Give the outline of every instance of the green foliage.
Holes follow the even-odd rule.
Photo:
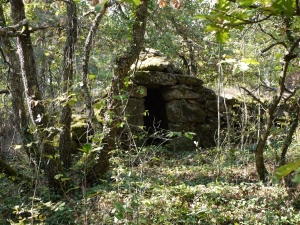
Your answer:
[[[74,167],[65,175],[57,174],[55,178],[64,181],[70,180],[75,183],[63,195],[53,196],[50,190],[45,189],[44,169],[29,166],[28,158],[20,170],[31,173],[37,183],[34,190],[27,190],[1,177],[0,200],[0,216],[4,215],[13,224],[86,224],[87,219],[92,224],[262,224],[297,224],[299,220],[299,210],[292,205],[281,185],[270,186],[260,184],[255,176],[252,152],[255,146],[240,150],[235,146],[218,149],[202,149],[198,146],[196,152],[174,152],[161,146],[145,146],[111,152],[111,171],[95,184],[86,182],[85,172],[81,169],[86,165],[87,157],[82,157],[78,167]],[[280,59],[284,58],[285,46],[277,45],[262,54],[260,52],[274,42],[285,42],[289,31],[295,37],[299,36],[299,19],[295,18],[295,1],[279,0],[239,0],[235,1],[219,0],[214,6],[205,1],[187,1],[182,9],[175,11],[169,7],[158,9],[155,1],[150,2],[146,46],[160,50],[173,60],[175,64],[183,67],[182,57],[189,61],[193,52],[199,77],[212,86],[218,76],[217,69],[220,64],[224,73],[223,80],[225,84],[244,85],[257,88],[258,78],[270,81],[270,86],[277,83],[281,69]],[[84,103],[80,88],[81,76],[82,51],[88,31],[94,18],[93,14],[84,14],[91,9],[85,1],[76,1],[80,18],[78,43],[76,49],[75,64],[72,92],[61,95],[61,82],[63,50],[66,37],[66,3],[58,1],[50,3],[33,0],[26,4],[26,12],[32,27],[50,27],[31,33],[37,63],[37,67],[45,104],[49,103],[49,113],[52,119],[51,125],[59,127],[57,121],[61,106],[69,104],[74,112],[72,129],[83,128],[84,132],[79,132],[77,140],[86,131],[87,117],[83,109]],[[126,0],[121,6],[122,11],[111,11],[103,18],[97,37],[93,41],[90,57],[89,70],[89,84],[93,99],[100,99],[94,106],[98,121],[103,122],[107,92],[116,56],[122,52],[131,38],[131,30],[134,17],[133,8],[141,2],[137,0]],[[103,133],[101,128],[96,130],[89,143],[77,145],[85,155],[101,152]],[[300,183],[299,159],[280,168],[275,173],[275,177],[279,179],[295,171],[296,175],[294,181]],[[178,137],[193,139],[195,134],[188,132],[170,132],[158,131],[151,136],[161,138],[165,141]],[[277,145],[269,146],[267,150],[268,163],[274,161],[280,146],[282,134],[271,130]],[[2,121],[10,121],[11,101],[9,96],[3,96],[0,105]],[[246,120],[245,130],[240,131],[241,135],[253,137],[257,129]],[[6,88],[7,70],[1,61],[2,78],[0,82],[1,90]],[[113,98],[125,102],[129,97],[121,93]],[[288,74],[292,74],[299,69],[297,63],[293,63]],[[77,152],[71,157],[75,163],[83,154]],[[142,133],[133,141],[146,139],[147,134]],[[94,9],[98,14],[106,1],[104,1]],[[16,163],[20,150],[16,150],[12,163]],[[291,19],[291,27],[287,28],[285,22],[287,17]],[[127,76],[124,81],[127,88],[132,84]],[[231,133],[231,138],[240,142],[241,138]],[[125,121],[117,123],[117,127],[125,127]],[[6,6],[5,13],[8,17],[10,7]],[[270,18],[261,21],[259,25],[255,24],[261,18]],[[107,111],[112,122],[113,116],[111,112]],[[36,131],[35,127],[30,126],[31,132]],[[27,198],[34,195],[39,197],[32,199]],[[255,114],[246,116],[257,118]],[[50,157],[60,158],[58,154]],[[274,169],[274,165],[270,163],[269,167]],[[216,168],[221,168],[220,175]],[[3,223],[8,222],[0,217]],[[141,95],[145,89],[140,89]]]
[[[92,150],[92,145],[89,143],[85,143],[87,144],[84,144],[82,149],[79,150],[81,150],[87,155],[89,155]]]
[[[294,179],[294,181],[300,183],[300,178],[299,174],[300,170],[300,159],[294,162],[287,163],[287,164],[282,166],[277,169],[276,170],[274,174],[274,182],[278,182],[281,179],[285,177],[293,172],[296,172],[297,174]]]

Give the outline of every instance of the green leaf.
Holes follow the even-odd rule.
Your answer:
[[[72,107],[73,107],[77,100],[76,99],[72,99],[70,100],[69,100],[68,104]]]
[[[123,122],[119,122],[116,124],[117,128],[122,128],[123,127],[125,123]]]
[[[203,14],[198,14],[200,15],[196,15],[194,18],[194,19],[203,20],[207,20],[207,15]]]
[[[100,194],[102,192],[100,191],[94,193],[88,194],[87,198],[89,199],[95,196]]]
[[[275,171],[274,175],[277,180],[279,180],[284,177],[288,175],[292,172],[296,170],[299,166],[300,168],[300,159],[296,160],[298,161],[292,162],[291,162],[285,165],[280,167]]]
[[[126,95],[117,95],[112,97],[118,101],[124,100],[128,98],[127,97]]]
[[[184,136],[190,139],[191,141],[193,138],[196,134],[197,133],[190,132],[186,132],[185,131]]]
[[[96,13],[100,13],[103,7],[103,5],[101,4],[97,4],[99,5],[95,6],[95,11]],[[106,2],[106,1],[105,0],[105,2]]]
[[[89,75],[89,79],[92,80],[93,80],[97,77],[94,75]]]
[[[129,76],[126,76],[124,80],[124,83],[125,87],[128,87],[131,83],[132,85],[132,81],[131,81]]]
[[[295,1],[287,0],[275,0],[277,1],[272,1],[272,8],[273,8],[275,13],[278,14],[280,14],[285,13],[283,14],[289,17],[292,17],[294,15],[295,11]]]
[[[70,178],[61,178],[61,180],[62,182],[70,180]]]
[[[220,26],[219,26],[215,24],[210,24],[212,25],[207,25],[205,30],[208,32],[217,31],[221,30],[220,29]]]
[[[55,158],[51,155],[43,155],[46,157],[51,159]]]
[[[112,97],[118,101],[122,100],[121,99],[121,96],[119,95],[114,96]]]
[[[100,109],[104,106],[105,106],[104,102],[102,101],[101,101],[97,103],[93,106],[98,110]]]
[[[216,32],[216,38],[218,42],[222,43],[226,43],[229,38],[229,32],[226,30],[220,30]]]
[[[25,32],[26,28],[26,26],[22,26],[22,28],[21,33]]]
[[[249,65],[253,64],[251,65],[257,65],[260,63],[254,59],[250,58],[244,58],[246,59],[242,59],[241,62],[243,62]]]
[[[141,0],[123,0],[126,2],[130,4],[135,4],[133,5],[138,6],[141,2]]]
[[[92,149],[92,145],[89,143],[87,143],[83,145],[82,151],[88,155],[91,151]]]
[[[63,174],[58,174],[54,176],[55,179],[59,179],[59,178],[63,177]]]
[[[237,2],[240,6],[245,7],[253,5],[255,2],[255,0],[238,0]]]

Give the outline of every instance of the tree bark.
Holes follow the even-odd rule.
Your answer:
[[[51,132],[48,128],[49,120],[39,87],[37,76],[36,66],[32,44],[28,24],[23,25],[23,30],[22,35],[17,36],[17,46],[22,77],[30,116],[32,124],[36,127],[40,145],[42,147],[45,164],[45,170],[48,181],[48,186],[57,189],[61,188],[61,184],[59,179],[55,179],[55,175],[64,173],[62,168],[60,162],[55,155],[55,149],[52,143],[53,139],[53,136]],[[12,21],[16,24],[26,19],[25,13],[24,4],[22,0],[10,0],[11,10],[11,15]]]
[[[69,90],[72,84],[73,76],[73,66],[75,47],[77,40],[77,24],[76,5],[73,0],[68,0],[70,1],[66,1],[68,22],[67,26],[68,28],[67,33],[67,37],[64,49],[63,72],[62,81],[63,79],[63,92],[66,96],[64,97],[68,98],[70,90]],[[60,134],[60,144],[59,142],[60,156],[64,167],[68,169],[71,165],[71,131],[72,111],[71,106],[67,103],[63,107],[61,112],[60,123],[62,127],[62,130]]]
[[[132,33],[132,37],[131,42],[127,50],[122,54],[116,58],[115,62],[115,66],[113,74],[109,96],[108,109],[105,116],[104,128],[103,149],[97,153],[96,161],[90,175],[94,175],[94,177],[101,177],[109,168],[109,153],[117,148],[118,123],[122,121],[121,116],[124,109],[124,105],[122,101],[118,100],[115,96],[120,96],[125,93],[124,86],[125,77],[127,76],[131,66],[138,57],[143,47],[144,41],[144,37],[146,28],[147,14],[148,4],[148,0],[144,0],[136,9],[135,14],[135,20],[133,24]]]
[[[84,48],[83,52],[82,67],[82,92],[85,100],[86,110],[87,108],[89,114],[89,118],[91,118],[94,116],[94,112],[92,106],[92,101],[90,93],[89,82],[88,72],[90,53],[91,49],[93,40],[100,23],[107,10],[107,8],[111,6],[113,4],[110,2],[106,2],[108,3],[105,3],[102,9],[96,16],[91,27],[90,28],[88,35],[86,39]]]
[[[284,57],[284,62],[282,68],[282,70],[279,81],[279,88],[277,92],[277,93],[268,109],[266,111],[266,122],[264,131],[262,133],[256,148],[255,154],[256,162],[256,168],[259,178],[262,182],[266,180],[266,176],[268,173],[264,163],[264,155],[263,157],[264,149],[265,145],[268,137],[269,137],[270,131],[273,125],[274,117],[275,112],[282,97],[285,89],[285,80],[287,75],[287,71],[291,60],[297,57],[297,56],[294,52],[300,41],[300,38],[298,38],[287,52],[288,52]]]
[[[29,158],[33,158],[35,160],[39,160],[40,155],[37,148],[33,143],[34,139],[33,134],[29,130],[29,122],[27,119],[26,109],[25,109],[23,92],[24,94],[24,88],[21,82],[21,78],[20,65],[15,51],[8,37],[4,36],[0,36],[0,43],[2,47],[5,60],[4,60],[8,66],[9,84],[10,93],[12,97],[12,106],[15,117],[15,121],[23,140],[23,145],[26,152]],[[3,9],[2,5],[0,5],[0,26],[5,27],[6,25],[6,21],[4,16]]]
[[[279,165],[281,166],[285,165],[286,161],[286,154],[289,147],[292,142],[292,139],[295,132],[298,126],[299,122],[300,109],[299,105],[300,101],[300,98],[299,98],[297,103],[296,110],[293,120],[293,121],[289,130],[286,138],[283,144],[281,151],[281,156]]]

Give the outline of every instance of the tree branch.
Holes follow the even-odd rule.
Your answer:
[[[0,90],[0,94],[10,94],[10,91],[8,90]]]
[[[287,48],[286,44],[283,42],[276,42],[278,43],[274,43],[269,46],[261,51],[261,55],[262,54],[266,52],[272,48],[277,45],[281,45],[285,47],[286,48]]]
[[[50,28],[56,28],[60,26],[58,25],[50,25],[46,26],[36,27],[31,27],[29,28],[29,32],[32,33],[36,31],[43,30]]]
[[[239,87],[248,93],[254,100],[258,102],[265,108],[266,107],[265,103],[264,103],[258,98],[250,91],[244,87]]]
[[[269,36],[274,40],[277,41],[277,40],[273,35],[268,33],[262,28],[261,24],[258,24],[259,27],[261,31],[265,34]]]
[[[16,37],[22,35],[23,35],[22,30],[19,30],[24,27],[22,26],[27,26],[28,24],[28,19],[24,18],[26,19],[24,19],[17,24],[16,25],[10,26],[0,27],[0,34],[5,36],[12,37]]]

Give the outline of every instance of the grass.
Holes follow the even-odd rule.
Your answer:
[[[263,184],[258,181],[255,173],[254,156],[250,150],[222,149],[221,157],[216,158],[217,149],[200,150],[196,152],[173,152],[164,147],[150,146],[137,151],[123,152],[114,152],[111,160],[112,168],[107,180],[102,180],[97,184],[86,188],[86,196],[83,189],[77,189],[77,193],[69,194],[70,200],[60,200],[56,202],[50,202],[47,196],[50,192],[44,188],[37,190],[41,197],[33,200],[29,196],[25,196],[14,186],[17,193],[14,197],[8,194],[12,192],[1,193],[5,199],[11,198],[15,203],[6,208],[12,208],[16,211],[10,215],[12,224],[128,224],[261,224],[300,224],[299,204],[297,206],[297,193],[291,197],[281,184],[274,184],[270,182]],[[270,172],[274,167],[274,153],[270,150],[266,150],[266,159]],[[290,158],[296,155],[297,149],[290,153]],[[5,213],[5,208],[2,204],[1,210]]]

